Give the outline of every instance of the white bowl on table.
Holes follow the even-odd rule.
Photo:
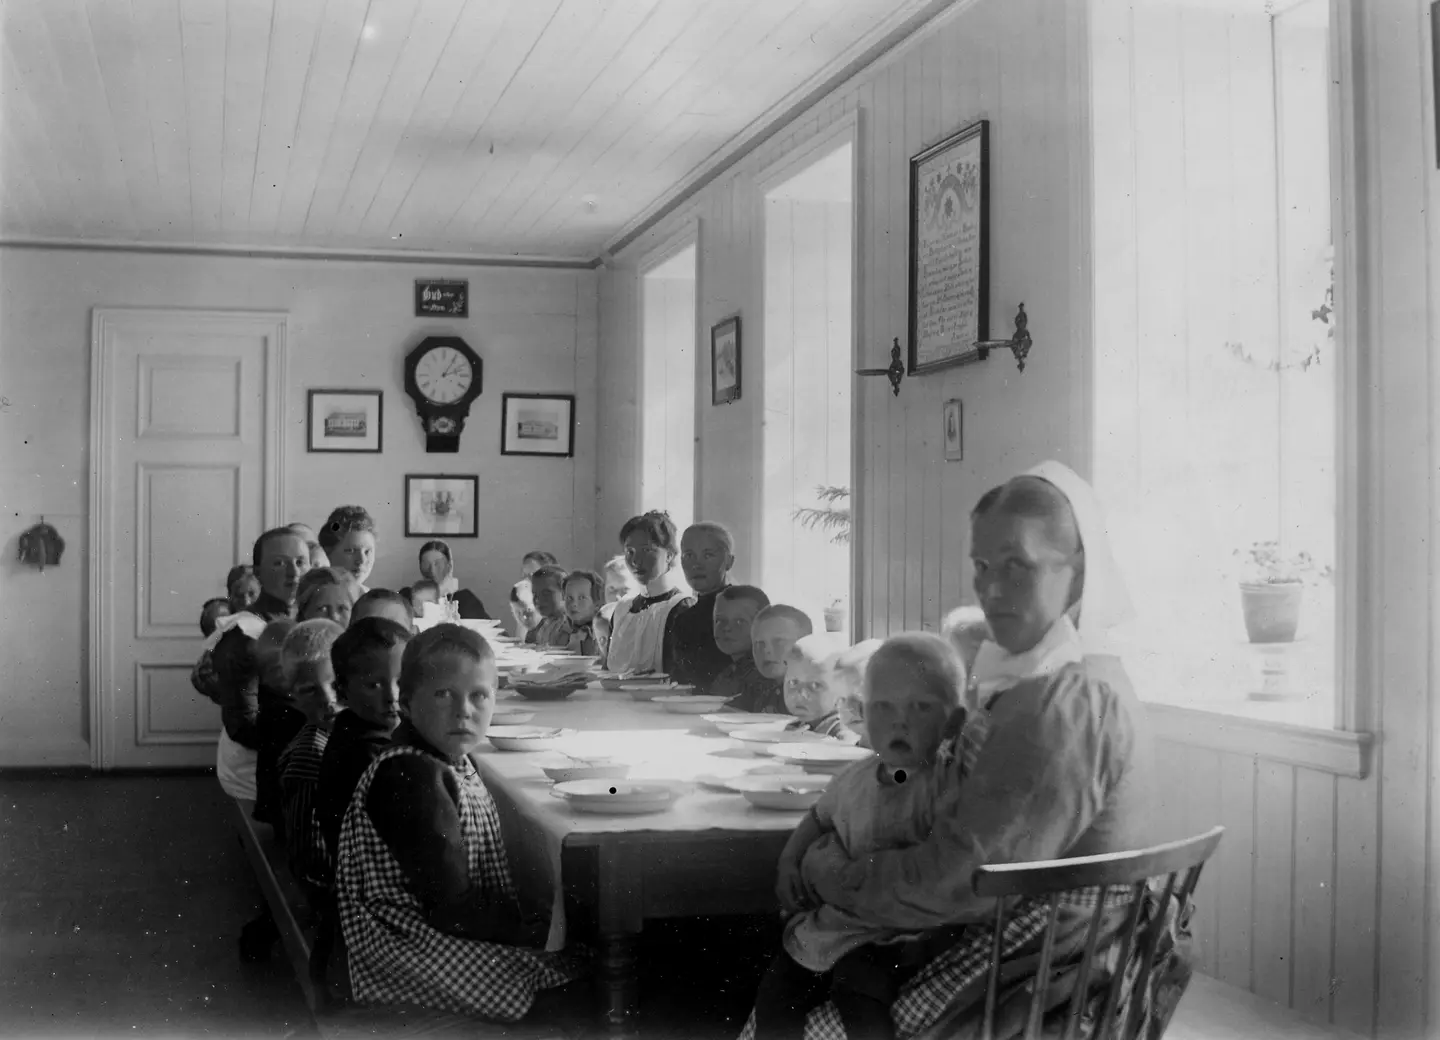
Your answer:
[[[696,715],[713,712],[724,704],[726,697],[695,694],[669,694],[654,697],[653,702],[662,706],[665,711],[676,714]]]
[[[599,674],[602,687],[612,691],[619,690],[629,687],[663,685],[672,685],[672,680],[668,675],[663,673],[629,674],[602,670]]]
[[[565,800],[578,811],[603,814],[641,814],[667,811],[679,796],[679,787],[673,782],[661,780],[585,779],[558,783],[551,789],[552,794]]]
[[[758,808],[781,811],[801,811],[809,809],[818,802],[831,778],[827,776],[814,776],[806,774],[750,774],[733,779],[727,786],[731,789],[740,793]]]
[[[876,752],[855,745],[833,742],[783,742],[763,747],[766,753],[785,763],[803,768],[807,774],[826,775],[836,775],[856,762],[873,758]]]
[[[490,727],[515,726],[523,725],[531,722],[537,714],[533,711],[501,707],[494,710],[491,719]]]
[[[559,783],[597,779],[621,779],[628,776],[630,765],[607,757],[584,757],[566,756],[566,760],[541,767],[548,778]]]
[[[829,743],[839,746],[841,742],[809,730],[789,727],[797,721],[792,718],[788,721],[743,727],[731,731],[729,736],[754,750],[760,745],[787,743]]]
[[[551,727],[517,725],[513,726],[491,726],[486,735],[497,751],[524,752],[554,750],[557,741],[563,737],[572,735],[574,731]]]
[[[693,686],[668,683],[637,684],[628,682],[620,685],[620,690],[629,694],[631,698],[637,701],[651,701],[661,696],[683,694],[693,690]]]
[[[723,733],[729,734],[738,729],[757,725],[776,724],[785,717],[771,714],[736,712],[718,712],[713,714],[706,714],[702,716],[705,721],[710,723]]]

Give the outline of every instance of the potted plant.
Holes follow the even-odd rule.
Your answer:
[[[837,486],[817,486],[816,495],[822,504],[818,507],[797,507],[791,515],[805,528],[829,533],[831,542],[843,545],[849,541],[851,526],[851,510],[845,502],[850,498],[850,488]],[[824,620],[827,632],[839,632],[844,630],[847,610],[844,597],[835,597],[824,610]]]
[[[1250,643],[1265,644],[1294,642],[1296,634],[1306,578],[1329,578],[1330,569],[1318,567],[1308,552],[1303,550],[1289,555],[1283,553],[1277,541],[1256,541],[1249,548],[1235,552],[1243,567],[1240,585],[1243,616]]]

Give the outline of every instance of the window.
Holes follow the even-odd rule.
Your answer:
[[[790,603],[808,611],[819,621],[823,611],[826,629],[848,633],[851,574],[849,534],[851,467],[851,423],[854,193],[853,146],[848,135],[798,170],[792,167],[764,193],[763,460],[761,550],[761,582],[773,601]]]
[[[1123,637],[1126,660],[1145,699],[1263,720],[1329,728],[1338,722],[1335,566],[1339,369],[1333,294],[1330,32],[1328,0],[1212,5],[1200,0],[1169,0],[1112,11],[1094,26],[1096,331],[1094,471],[1140,618]],[[1293,641],[1283,631],[1298,609]],[[1249,589],[1241,581],[1270,579]]]
[[[666,509],[681,532],[693,522],[695,505],[696,285],[697,250],[693,241],[643,271],[641,282],[642,306],[641,393],[641,509]]]

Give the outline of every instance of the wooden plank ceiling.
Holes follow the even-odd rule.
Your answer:
[[[317,250],[405,251],[590,258],[660,198],[733,143],[934,3],[924,0],[3,0],[3,63],[0,68],[0,231],[4,241],[49,240]]]

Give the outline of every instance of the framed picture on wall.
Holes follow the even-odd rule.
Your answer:
[[[504,393],[502,397],[502,455],[569,457],[574,455],[575,395]]]
[[[437,316],[468,318],[468,280],[415,280],[415,316]]]
[[[381,453],[383,446],[383,392],[378,390],[311,389],[307,395],[308,452]]]
[[[981,119],[910,159],[909,374],[917,375],[980,359],[975,343],[988,338],[989,268],[988,122]]]
[[[406,506],[405,537],[478,537],[477,508],[478,477],[446,475],[405,475],[405,500]]]
[[[735,315],[712,326],[712,406],[737,401],[741,395],[741,330],[740,315]]]
[[[963,461],[963,405],[959,399],[952,399],[944,402],[942,413],[944,455],[945,461]]]

